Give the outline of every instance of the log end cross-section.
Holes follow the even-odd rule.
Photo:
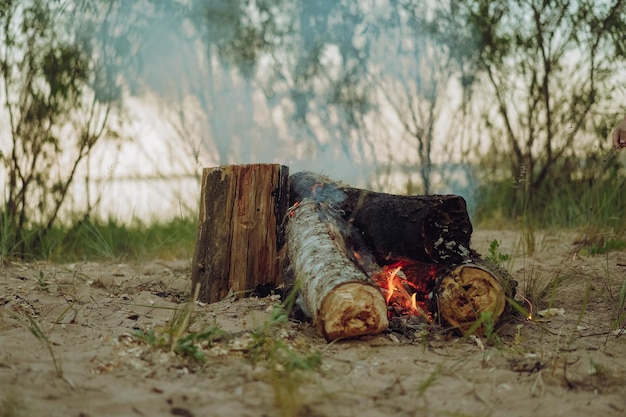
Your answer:
[[[515,288],[515,283],[506,272],[499,268],[481,261],[485,265],[473,264],[464,264],[456,267],[450,272],[440,277],[435,291],[438,314],[446,322],[453,327],[465,332],[473,329],[478,331],[482,329],[481,323],[485,320],[483,315],[488,314],[495,323],[504,312],[507,305],[507,296],[512,298]]]
[[[379,290],[371,286],[360,283],[348,283],[338,287],[326,297],[322,304],[318,318],[320,330],[325,338],[330,341],[342,338],[348,338],[379,333],[387,328],[387,306]]]

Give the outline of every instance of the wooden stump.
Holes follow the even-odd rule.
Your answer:
[[[282,220],[288,207],[288,167],[276,164],[256,164],[252,165],[232,165],[204,169],[202,175],[199,228],[191,275],[193,288],[200,284],[199,300],[210,303],[222,300],[231,292],[238,296],[262,287],[275,287],[282,282],[278,254]]]

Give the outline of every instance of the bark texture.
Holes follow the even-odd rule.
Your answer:
[[[305,198],[295,207],[291,209],[286,227],[287,251],[304,308],[327,341],[379,333],[388,327],[386,303],[379,289],[362,269],[358,267],[349,254],[344,232],[348,226],[337,211],[327,203]]]
[[[321,201],[328,201],[341,211],[344,218],[362,232],[366,244],[378,259],[406,259],[447,264],[464,262],[471,257],[470,244],[472,228],[465,201],[461,196],[453,195],[406,196],[374,192],[350,187],[320,175],[308,172],[302,172],[291,175],[290,199],[292,203],[306,197]]]
[[[232,165],[204,169],[202,178],[200,208],[199,229],[192,269],[192,282],[193,288],[200,284],[199,300],[210,303],[220,301],[230,293],[240,296],[260,288],[276,287],[283,281],[278,258],[278,252],[280,248],[280,226],[288,206],[288,168],[277,164],[255,164],[251,165]]]

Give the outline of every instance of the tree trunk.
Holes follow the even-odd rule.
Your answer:
[[[472,229],[465,201],[462,197],[455,195],[405,196],[374,192],[350,187],[333,181],[326,177],[308,172],[301,172],[290,176],[291,203],[306,197],[328,202],[344,212],[343,217],[361,231],[367,245],[378,259],[408,259],[419,261],[449,264],[464,262],[471,257],[470,244]]]
[[[310,316],[324,337],[329,341],[338,339],[379,333],[387,328],[387,307],[380,290],[363,270],[359,269],[351,257],[351,250],[346,242],[349,226],[328,203],[305,198],[290,210],[286,228],[287,250],[292,269],[295,274],[295,286],[300,292],[300,304],[306,314]]]
[[[255,164],[251,165],[233,165],[214,168],[205,168],[202,175],[199,230],[192,268],[192,282],[193,288],[200,284],[199,300],[210,303],[220,301],[230,293],[240,296],[256,289],[275,287],[283,282],[278,257],[280,246],[281,223],[288,207],[288,168],[277,164]]]

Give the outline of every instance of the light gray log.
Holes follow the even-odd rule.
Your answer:
[[[387,328],[388,324],[386,303],[379,289],[367,275],[351,259],[343,240],[342,229],[347,226],[344,219],[327,203],[305,198],[294,208],[290,209],[286,230],[287,251],[296,279],[296,286],[299,290],[303,301],[314,322],[322,334],[328,341],[378,333]]]

